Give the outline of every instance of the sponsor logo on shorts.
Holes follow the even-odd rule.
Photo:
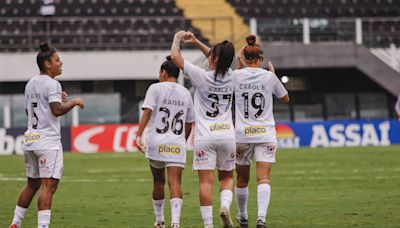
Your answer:
[[[264,152],[274,152],[276,148],[276,147],[277,146],[273,145],[269,144],[271,145],[264,145],[262,146],[264,150]]]
[[[245,130],[245,135],[247,136],[260,135],[264,135],[266,134],[266,130],[265,126],[247,126],[246,128],[245,126],[244,132]]]
[[[230,127],[231,127],[229,123],[223,122],[219,123],[211,124],[209,126],[211,132],[216,132],[227,131],[231,129]]]
[[[158,150],[160,154],[180,154],[181,152],[181,146],[171,145],[166,145],[162,144],[164,145],[158,145]]]
[[[207,156],[206,158],[205,156],[205,152],[202,150],[196,150],[195,155],[196,153],[196,159],[197,161],[201,161],[208,160]]]
[[[29,143],[38,142],[39,141],[41,136],[40,135],[39,133],[27,133],[29,134],[24,134],[24,141],[25,143]]]
[[[40,160],[40,165],[45,165],[47,162],[46,158]]]

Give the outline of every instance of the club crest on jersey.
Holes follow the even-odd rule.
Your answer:
[[[181,152],[181,146],[172,145],[168,145],[162,144],[163,145],[158,145],[158,150],[160,154],[180,154]]]
[[[258,135],[262,135],[266,134],[266,130],[265,126],[247,126],[246,128],[245,126],[244,132],[245,130],[245,135],[248,136]]]
[[[40,139],[41,135],[38,133],[27,133],[29,134],[24,134],[24,141],[25,143],[29,143],[38,142]]]
[[[230,124],[225,122],[220,123],[210,124],[209,127],[211,132],[217,132],[230,130]]]

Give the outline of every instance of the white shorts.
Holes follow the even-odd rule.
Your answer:
[[[62,145],[60,145],[60,149],[56,150],[46,150],[28,151],[24,151],[26,174],[27,177],[35,179],[40,178],[48,178],[61,179],[63,171],[63,152]]]
[[[276,143],[237,143],[236,146],[237,147],[236,152],[236,164],[239,165],[251,165],[252,163],[253,157],[255,158],[256,162],[261,162],[276,163],[276,157],[275,159],[276,149]]]
[[[183,163],[171,162],[167,162],[154,160],[148,159],[149,163],[152,168],[158,169],[162,169],[168,167],[180,167],[184,169],[185,168],[185,164]]]
[[[230,171],[235,169],[235,157],[236,145],[233,140],[214,140],[212,141],[198,141],[194,143],[193,169],[194,170],[213,170],[216,168],[223,171]]]

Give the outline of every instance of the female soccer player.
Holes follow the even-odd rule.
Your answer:
[[[21,192],[16,206],[12,223],[9,228],[17,228],[21,226],[22,219],[34,196],[37,191],[41,187],[40,195],[38,201],[38,227],[48,227],[50,223],[52,198],[56,190],[63,171],[63,151],[61,143],[60,122],[59,116],[64,115],[76,106],[84,107],[83,99],[77,98],[68,102],[66,93],[62,91],[61,84],[54,78],[62,73],[62,63],[55,48],[45,42],[40,44],[40,50],[37,56],[37,63],[40,70],[40,75],[37,75],[30,79],[25,88],[25,107],[28,118],[28,123],[27,130],[24,135],[24,152],[27,180],[27,184]]]
[[[288,93],[276,75],[272,72],[261,68],[263,61],[263,51],[260,46],[256,44],[256,36],[250,35],[245,38],[248,44],[243,50],[244,64],[248,67],[234,71],[235,99],[235,110],[236,118],[235,120],[237,149],[236,160],[237,184],[235,191],[238,204],[239,212],[237,216],[237,220],[242,227],[248,227],[247,205],[248,195],[248,185],[250,174],[250,166],[254,157],[256,161],[257,173],[257,195],[258,209],[257,228],[266,227],[266,216],[271,192],[270,187],[270,176],[272,163],[275,163],[276,144],[277,144],[274,118],[273,115],[273,102],[272,95],[276,96],[286,103],[290,102],[289,101]],[[269,67],[273,69],[272,63]]]
[[[193,169],[198,171],[200,187],[199,197],[201,206],[200,208],[205,227],[213,227],[212,204],[212,195],[214,176],[214,169],[218,168],[221,207],[220,208],[220,216],[224,227],[232,227],[233,225],[230,217],[229,210],[232,199],[233,181],[233,171],[235,167],[235,138],[232,120],[231,105],[233,93],[233,72],[230,67],[234,57],[234,48],[232,42],[226,41],[217,44],[211,49],[197,39],[192,33],[181,31],[175,34],[171,50],[172,61],[188,75],[196,89],[194,97],[194,107],[196,111],[195,139],[194,146],[195,153],[193,164]],[[180,52],[180,45],[181,41],[194,44],[208,57],[210,71],[204,70],[184,60]]]
[[[192,124],[194,120],[193,104],[191,96],[188,90],[184,87],[176,83],[179,75],[179,68],[172,63],[170,56],[161,66],[159,76],[160,82],[150,86],[148,90],[142,107],[143,113],[139,126],[137,137],[137,143],[141,151],[144,152],[149,162],[153,177],[154,182],[153,189],[153,204],[156,220],[154,227],[165,227],[164,218],[164,196],[165,168],[167,168],[168,183],[170,191],[170,199],[172,219],[171,227],[175,228],[179,227],[182,204],[182,198],[181,181],[182,171],[185,166],[186,160],[186,141],[191,131]],[[149,122],[146,142],[141,138],[144,130]]]

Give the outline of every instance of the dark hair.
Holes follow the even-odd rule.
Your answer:
[[[246,60],[253,61],[259,59],[263,60],[263,51],[261,47],[257,44],[256,43],[256,36],[251,34],[247,36],[246,39],[248,45],[244,48],[243,53]]]
[[[235,53],[233,44],[229,41],[225,40],[224,42],[218,43],[214,46],[213,47],[211,51],[212,58],[218,58],[217,64],[215,72],[215,80],[217,79],[217,75],[221,75],[223,78],[231,65],[234,58]]]
[[[180,70],[172,61],[171,58],[171,56],[167,56],[165,61],[163,63],[160,68],[160,71],[165,70],[168,74],[170,76],[176,78],[178,78]]]
[[[41,72],[45,72],[45,64],[44,66],[45,61],[50,61],[50,60],[52,56],[56,51],[57,50],[46,42],[41,42],[40,45],[40,50],[37,55],[37,63],[39,68]]]

